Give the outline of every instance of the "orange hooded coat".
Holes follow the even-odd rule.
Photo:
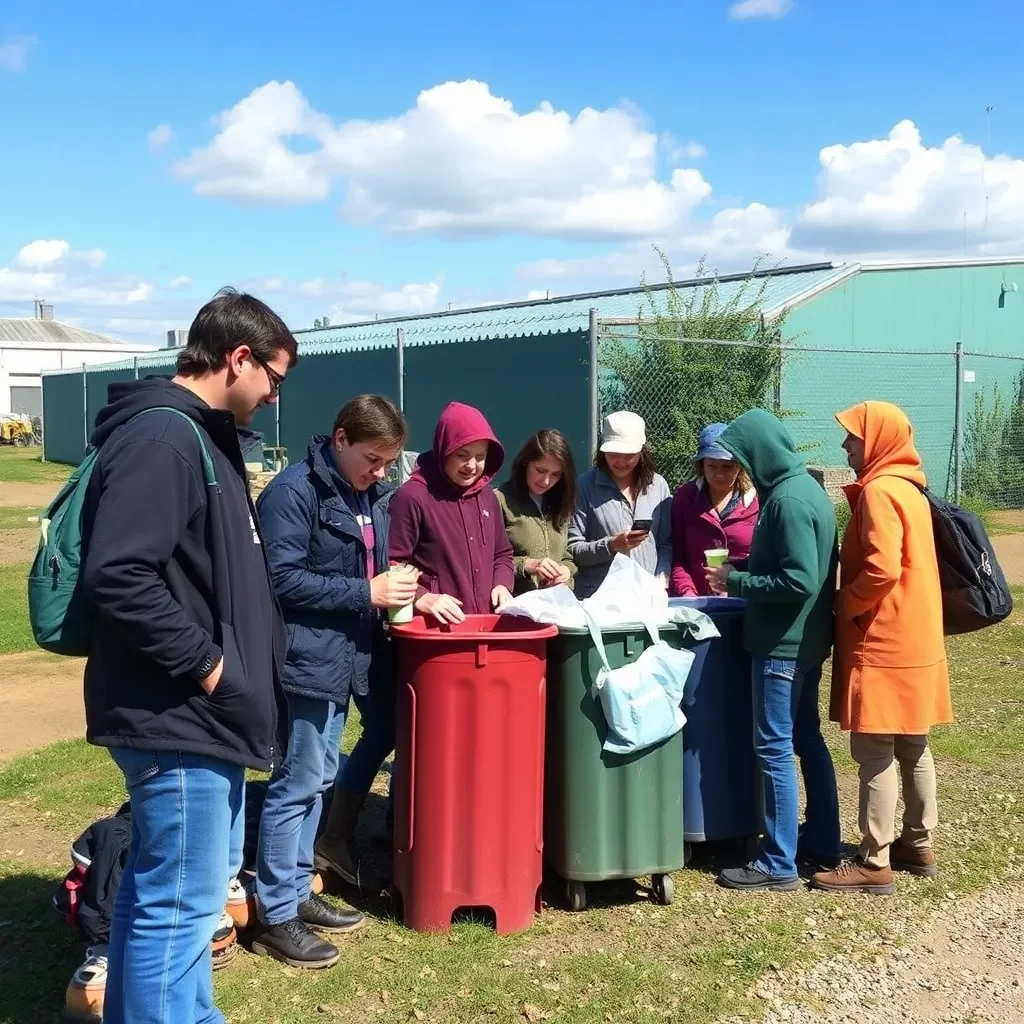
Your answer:
[[[885,402],[864,402],[836,416],[842,428],[865,442],[865,464],[856,482],[844,488],[853,512],[840,551],[840,588],[836,604],[836,633],[830,715],[845,730],[862,733],[909,735],[927,734],[931,726],[953,721],[944,639],[940,584],[929,504],[922,490],[927,484],[908,418],[898,407]]]

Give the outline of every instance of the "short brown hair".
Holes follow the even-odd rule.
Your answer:
[[[344,430],[346,439],[350,444],[369,441],[384,441],[398,445],[404,445],[408,435],[408,428],[405,418],[394,402],[384,396],[372,394],[360,394],[349,400],[337,413],[332,431],[332,436],[340,429]]]
[[[637,494],[646,492],[653,484],[655,473],[655,468],[653,456],[648,445],[645,444],[639,454],[639,461],[633,472],[633,488]],[[610,477],[612,476],[610,471],[605,453],[598,450],[595,455],[594,466]]]
[[[559,482],[543,496],[542,507],[543,514],[550,518],[555,529],[560,531],[568,522],[575,508],[576,486],[576,469],[570,446],[564,435],[556,429],[542,429],[529,438],[514,458],[510,475],[510,484],[514,494],[521,500],[528,500],[530,496],[527,479],[527,471],[529,464],[546,456],[556,459],[562,464],[563,474]]]

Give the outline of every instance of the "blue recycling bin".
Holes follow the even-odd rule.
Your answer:
[[[759,778],[753,748],[751,660],[743,645],[744,600],[726,597],[671,598],[670,606],[684,605],[702,611],[712,619],[721,634],[720,638],[685,642],[696,655],[681,702],[687,721],[684,732],[683,787],[684,839],[689,843],[756,837],[760,830]]]

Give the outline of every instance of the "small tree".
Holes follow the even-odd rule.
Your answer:
[[[322,329],[331,326],[331,320],[325,316],[323,317],[314,319],[313,324],[313,329]]]
[[[654,291],[645,286],[636,339],[615,339],[602,346],[601,406],[604,413],[623,407],[644,416],[656,465],[672,487],[691,476],[699,429],[711,422],[727,422],[752,407],[768,407],[779,413],[777,396],[782,366],[781,339],[785,313],[766,323],[761,311],[769,278],[757,276],[759,262],[731,297],[722,302],[718,280],[713,278],[705,286],[680,290],[674,287],[672,269],[665,255],[658,251],[670,285],[667,290]],[[684,339],[707,339],[741,344],[702,344]],[[697,268],[697,277],[704,277],[705,260]]]

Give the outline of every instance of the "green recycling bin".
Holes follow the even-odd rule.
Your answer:
[[[544,838],[544,853],[550,867],[567,883],[566,896],[571,910],[585,909],[587,883],[651,875],[654,895],[660,904],[671,904],[673,888],[670,873],[684,866],[682,757],[683,731],[660,744],[625,756],[603,750],[608,728],[599,702],[591,697],[591,687],[603,664],[586,629],[563,629],[549,643],[548,658]],[[633,662],[652,641],[642,625],[601,631],[611,669]],[[678,648],[685,633],[674,626],[660,629],[661,639]]]

